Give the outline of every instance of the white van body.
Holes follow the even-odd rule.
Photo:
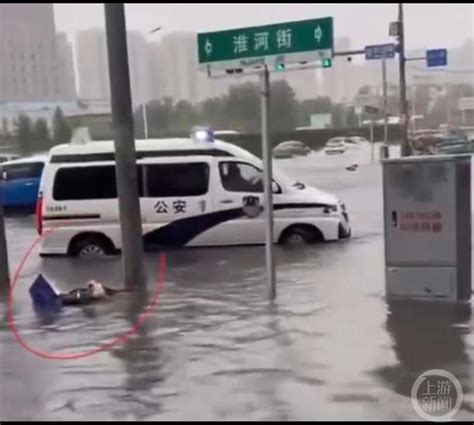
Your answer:
[[[251,153],[235,145],[221,141],[207,142],[184,138],[180,139],[152,139],[136,141],[137,161],[140,185],[140,202],[145,246],[195,246],[263,244],[265,239],[264,212],[252,217],[243,206],[244,199],[251,199],[263,206],[262,161]],[[39,232],[45,233],[40,250],[41,255],[78,255],[110,253],[121,248],[121,234],[119,220],[119,207],[115,183],[114,144],[110,141],[55,146],[51,151],[41,181],[37,214]],[[304,242],[319,240],[331,241],[350,236],[351,231],[345,207],[335,196],[291,180],[275,171],[274,176],[274,241],[279,242],[303,235]],[[54,231],[46,232],[54,226]]]

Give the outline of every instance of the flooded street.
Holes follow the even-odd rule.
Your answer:
[[[471,421],[474,416],[474,322],[471,309],[421,305],[387,305],[384,296],[384,261],[381,166],[370,161],[370,148],[366,146],[331,158],[318,151],[306,157],[275,161],[275,166],[303,182],[334,193],[347,205],[353,231],[352,239],[300,248],[276,247],[278,294],[273,306],[267,299],[264,246],[175,250],[166,253],[166,277],[158,302],[136,335],[109,350],[78,360],[50,360],[37,357],[20,347],[3,320],[0,330],[0,420],[344,420],[420,420],[410,400],[411,385],[422,372],[431,369],[446,369],[458,378],[465,394],[463,404],[454,419]],[[78,353],[95,348],[130,328],[151,299],[140,295],[119,295],[114,301],[84,308],[65,309],[58,317],[39,318],[32,309],[27,289],[40,271],[62,291],[83,285],[88,278],[103,281],[113,287],[121,286],[121,257],[90,261],[61,258],[40,259],[35,251],[28,261],[18,283],[14,301],[15,322],[21,334],[31,347],[49,353]],[[6,219],[12,275],[36,235],[33,216],[17,216]],[[155,289],[159,270],[159,253],[146,254],[149,294]],[[345,170],[350,164],[360,165],[355,172]],[[392,147],[391,154],[397,154],[399,147]]]

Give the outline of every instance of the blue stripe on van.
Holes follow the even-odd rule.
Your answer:
[[[148,233],[144,237],[144,241],[145,245],[159,245],[182,246],[186,244],[200,234],[223,222],[238,218],[243,216],[243,208],[236,208],[180,219],[172,222],[160,228]]]
[[[181,219],[172,222],[160,228],[145,234],[144,239],[145,245],[176,246],[184,246],[197,236],[204,232],[221,223],[239,218],[245,215],[242,207],[232,209],[219,211]],[[290,203],[286,204],[275,204],[273,210],[311,208],[324,208],[329,206],[327,204],[315,203]]]

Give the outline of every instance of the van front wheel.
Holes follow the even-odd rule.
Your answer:
[[[322,241],[324,240],[323,236],[320,231],[316,228],[310,225],[294,225],[286,229],[282,234],[279,241],[281,244],[293,246],[296,245],[304,245]]]
[[[92,258],[103,257],[112,252],[112,248],[111,243],[105,236],[99,235],[83,235],[85,236],[80,236],[71,242],[71,247],[70,251],[71,255],[78,257],[85,258]]]

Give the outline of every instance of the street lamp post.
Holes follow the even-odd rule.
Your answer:
[[[148,122],[147,109],[146,102],[144,99],[142,106],[142,114],[144,129],[144,138],[148,140],[149,134],[148,126]],[[159,32],[162,28],[161,26],[157,26],[157,27],[149,31],[149,34],[153,34]]]
[[[143,122],[144,126],[144,138],[147,139],[148,139],[148,132],[147,113],[145,100],[142,105]]]

